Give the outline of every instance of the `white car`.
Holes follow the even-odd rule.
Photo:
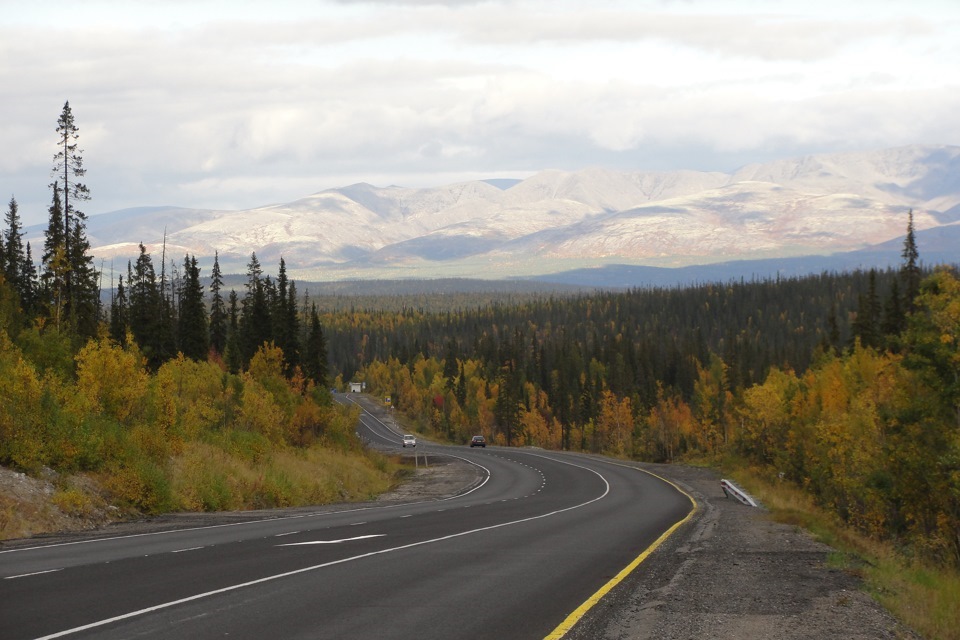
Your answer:
[[[416,440],[415,436],[411,435],[403,435],[402,445],[404,448],[408,446],[415,447],[416,445]]]

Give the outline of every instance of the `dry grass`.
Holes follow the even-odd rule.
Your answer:
[[[193,441],[172,462],[173,494],[181,509],[195,511],[239,510],[311,505],[368,499],[390,488],[393,469],[384,461],[372,461],[361,455],[352,455],[319,447],[302,450],[280,450],[255,460],[230,454],[215,445]]]

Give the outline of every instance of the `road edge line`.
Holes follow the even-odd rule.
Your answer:
[[[691,501],[692,507],[689,513],[681,520],[675,523],[637,557],[575,610],[549,634],[543,640],[560,640],[606,595],[626,578],[678,529],[692,518],[699,510],[699,504],[690,494],[673,482],[653,472],[637,467],[630,467],[654,477],[672,486]]]

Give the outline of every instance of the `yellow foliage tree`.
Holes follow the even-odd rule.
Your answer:
[[[755,459],[764,463],[777,465],[781,456],[786,452],[793,416],[792,410],[794,398],[799,390],[800,382],[792,372],[785,372],[775,368],[770,370],[765,381],[744,391],[743,396],[743,405],[740,410],[741,426],[738,435],[738,443],[741,450]]]
[[[97,412],[112,417],[120,423],[131,427],[134,420],[142,415],[149,379],[146,367],[146,361],[132,341],[126,349],[108,340],[91,340],[76,356],[77,368],[76,393],[72,404],[80,416],[89,411]]]
[[[40,399],[43,391],[41,382],[33,366],[23,359],[19,351],[9,339],[5,331],[0,330],[0,462],[29,470],[37,469],[46,462],[44,421],[40,409]]]
[[[275,444],[282,444],[287,431],[286,424],[287,417],[282,409],[276,403],[272,394],[260,384],[248,373],[243,373],[243,390],[238,413],[236,419],[236,426],[241,429],[259,433]]]
[[[637,453],[656,461],[672,461],[685,450],[686,443],[691,439],[694,432],[694,419],[691,408],[676,395],[667,395],[661,384],[657,383],[657,402],[646,417],[646,435],[641,446],[637,447]]]
[[[224,372],[215,363],[194,361],[178,353],[178,357],[163,364],[158,371],[154,379],[152,399],[155,410],[155,421],[158,427],[176,434],[183,439],[192,440],[205,431],[216,429],[224,424],[225,407],[231,394],[230,387],[224,385]]]
[[[631,402],[629,398],[619,398],[608,389],[602,393],[596,427],[600,442],[600,450],[619,455],[624,455],[627,451],[628,444],[632,442],[632,434],[634,426],[634,420]]]

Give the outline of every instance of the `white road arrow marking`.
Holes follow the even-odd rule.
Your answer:
[[[387,534],[374,534],[372,535],[367,535],[344,539],[324,541],[311,541],[278,545],[276,546],[296,546],[322,544],[335,544],[352,541],[385,536]]]

